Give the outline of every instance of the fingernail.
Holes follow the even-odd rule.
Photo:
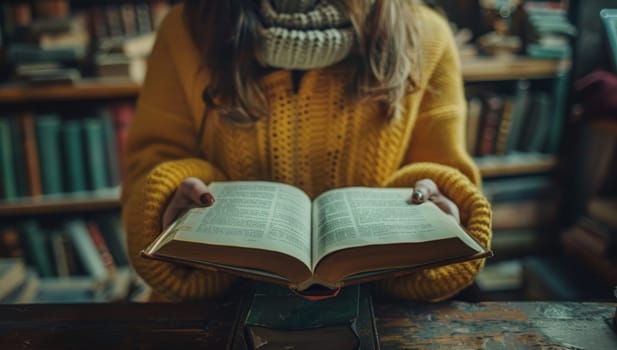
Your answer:
[[[425,198],[424,193],[418,190],[414,190],[412,194],[412,203],[416,204],[420,204],[424,202],[425,200]]]
[[[206,193],[201,196],[200,195],[200,200],[203,205],[210,206],[213,204],[214,204],[214,198],[210,193]]]

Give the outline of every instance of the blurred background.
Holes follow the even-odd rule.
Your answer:
[[[466,124],[467,146],[483,174],[483,190],[493,206],[493,256],[472,286],[454,298],[461,300],[612,300],[617,281],[617,1],[429,0],[425,2],[448,19],[459,48],[468,105]],[[176,0],[18,0],[0,2],[0,303],[25,303],[146,301],[149,290],[128,265],[120,216],[119,191],[122,179],[119,163],[158,26]]]

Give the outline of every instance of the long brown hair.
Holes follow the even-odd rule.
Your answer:
[[[219,108],[223,114],[238,122],[251,122],[267,116],[269,112],[267,100],[258,83],[259,78],[267,71],[255,60],[255,52],[260,46],[260,39],[256,33],[260,21],[258,13],[259,0],[187,0],[185,4],[185,14],[191,35],[202,55],[204,67],[209,73],[210,79],[203,95],[207,106]],[[347,98],[353,101],[368,99],[375,101],[383,106],[386,118],[390,119],[400,111],[402,96],[418,87],[420,68],[417,27],[412,15],[415,1],[409,0],[341,0],[349,12],[356,39],[355,48],[347,59],[352,63],[348,65]]]

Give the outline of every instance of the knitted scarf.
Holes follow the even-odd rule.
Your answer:
[[[349,16],[346,12],[340,0],[261,0],[260,17],[262,22],[258,32],[262,38],[263,47],[259,50],[258,59],[267,66],[286,69],[310,69],[328,66],[336,63],[348,56],[354,42],[354,36]]]

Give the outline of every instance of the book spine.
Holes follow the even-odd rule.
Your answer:
[[[8,200],[15,200],[18,196],[17,183],[16,183],[13,153],[13,146],[11,138],[9,122],[6,118],[0,118],[0,170],[2,191],[0,199],[1,198]]]
[[[87,227],[84,221],[75,219],[64,222],[64,230],[75,248],[75,251],[87,274],[97,280],[105,280],[109,277],[107,269],[94,243],[91,238]]]
[[[29,113],[25,113],[19,117],[22,133],[23,131],[23,147],[24,147],[30,194],[32,196],[38,196],[42,194],[42,185],[39,164],[39,157],[36,133],[34,125],[34,119],[33,115]]]
[[[125,103],[127,104],[119,104],[112,107],[112,113],[116,138],[116,147],[118,154],[118,162],[120,165],[120,174],[122,180],[124,175],[122,172],[123,156],[126,146],[125,147],[128,137],[128,133],[134,114],[134,106],[131,104]]]
[[[0,258],[24,258],[25,254],[19,232],[16,228],[12,227],[7,227],[0,229]]]
[[[119,156],[117,146],[113,120],[113,116],[109,110],[102,110],[99,111],[104,139],[107,170],[107,183],[112,186],[116,186],[120,185],[120,181]]]
[[[124,230],[119,217],[112,215],[104,215],[97,219],[96,221],[111,254],[117,266],[128,266],[129,264],[125,240]]]
[[[27,177],[27,173],[26,158],[23,146],[23,135],[19,123],[19,119],[14,117],[10,119],[11,136],[11,140],[13,147],[14,163],[17,191],[17,195],[20,197],[25,197],[29,196],[29,191]]]
[[[88,169],[89,173],[90,187],[93,190],[99,190],[108,187],[106,168],[107,170],[107,165],[105,161],[105,149],[103,127],[100,119],[88,118],[83,121],[86,156]]]
[[[55,194],[63,192],[63,180],[60,150],[60,120],[58,116],[54,115],[42,115],[37,118],[35,123],[39,149],[38,149],[40,157],[39,159],[43,189],[43,194]]]
[[[96,248],[103,262],[109,276],[115,275],[117,268],[113,258],[98,226],[95,222],[90,221],[86,223],[86,224],[90,237]]]
[[[79,192],[87,190],[87,185],[83,150],[82,133],[81,123],[78,121],[68,121],[63,123],[61,135],[63,150],[66,179],[66,188],[67,192]]]
[[[27,258],[36,268],[37,271],[41,277],[52,277],[54,276],[52,260],[48,252],[48,249],[45,234],[41,229],[37,222],[33,220],[29,220],[22,223],[20,233],[21,231]]]
[[[511,154],[516,150],[520,141],[523,126],[526,118],[525,117],[528,111],[529,99],[529,93],[530,85],[529,81],[521,80],[517,84],[511,120],[510,132],[506,141],[506,145],[504,151],[505,154]]]

